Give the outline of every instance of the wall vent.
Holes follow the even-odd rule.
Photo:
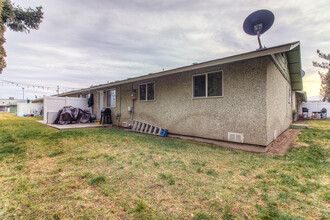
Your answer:
[[[244,141],[244,135],[241,133],[228,132],[228,141],[243,143]]]

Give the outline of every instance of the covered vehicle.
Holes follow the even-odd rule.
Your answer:
[[[88,110],[83,110],[79,108],[75,108],[71,106],[67,107],[64,107],[60,110],[59,111],[56,119],[54,122],[54,124],[59,124],[63,125],[67,124],[86,123],[90,122],[91,114]]]

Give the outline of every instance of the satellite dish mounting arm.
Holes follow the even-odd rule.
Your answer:
[[[259,49],[263,49],[261,42],[260,36],[262,32],[263,25],[262,24],[258,24],[254,26],[254,32],[256,33],[258,40],[259,45]]]

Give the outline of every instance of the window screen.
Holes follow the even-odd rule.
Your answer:
[[[291,88],[289,86],[289,96],[288,103],[291,104],[292,94]]]
[[[194,76],[193,78],[194,92],[193,96],[196,97],[205,97],[206,95],[206,84],[205,75],[197,75],[199,76]]]
[[[140,84],[140,100],[146,100],[146,84],[142,84],[141,86]]]
[[[147,86],[147,100],[154,100],[154,83],[148,83]]]
[[[114,89],[110,90],[108,90],[107,93],[107,106],[110,107],[116,107],[116,90]]]
[[[216,96],[222,96],[222,72],[217,72],[215,73],[211,73],[207,75],[208,77],[208,95],[209,97]]]

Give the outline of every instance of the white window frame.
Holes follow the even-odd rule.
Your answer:
[[[156,84],[153,80],[152,82],[149,82],[139,84],[139,88],[138,86],[139,91],[138,98],[139,96],[139,101],[147,102],[150,101],[148,102],[152,101],[151,102],[156,100]],[[147,84],[151,84],[152,83],[154,84],[154,99],[152,100],[148,100],[148,91]],[[142,85],[146,85],[146,100],[141,100],[140,97],[140,92],[141,94],[140,87]]]
[[[217,71],[205,72],[207,73],[196,74],[192,75],[192,97],[193,99],[197,99],[214,98],[220,98],[224,97],[224,90],[223,86],[224,78],[224,74],[223,70],[215,70]],[[220,96],[208,96],[208,74],[217,73],[217,72],[221,72],[222,74],[221,91],[222,95]],[[205,81],[206,85],[205,90],[206,90],[205,92],[206,96],[202,97],[194,97],[194,78],[195,76],[199,76],[201,75],[205,75],[206,79]]]
[[[115,108],[116,107],[117,97],[117,93],[115,88],[111,88],[113,89],[108,89],[106,93],[107,101],[107,107],[111,108]],[[112,105],[113,103],[111,101],[112,100],[111,97],[111,91],[115,91],[115,101],[114,105]],[[110,102],[110,106],[108,106],[108,92],[110,92]]]

